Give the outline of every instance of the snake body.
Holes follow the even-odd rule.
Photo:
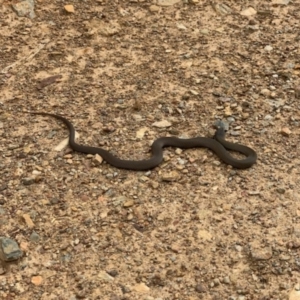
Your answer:
[[[105,149],[78,144],[75,141],[75,129],[72,123],[63,116],[50,113],[40,112],[27,112],[27,113],[54,117],[55,118],[62,121],[67,127],[69,131],[69,145],[72,150],[83,153],[90,154],[98,154],[109,164],[117,168],[140,171],[153,169],[163,161],[163,147],[173,147],[185,149],[195,148],[199,148],[201,147],[210,149],[225,163],[239,169],[245,169],[250,167],[257,161],[257,153],[252,149],[243,145],[229,142],[225,140],[225,131],[224,126],[218,126],[214,136],[214,138],[200,137],[185,139],[174,137],[161,137],[154,141],[151,147],[151,151],[152,155],[149,159],[136,161],[134,160],[124,160],[115,156]],[[227,150],[230,150],[244,154],[246,157],[240,160],[233,157]]]

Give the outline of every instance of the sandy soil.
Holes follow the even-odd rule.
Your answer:
[[[0,0],[0,102],[0,221],[0,235],[16,240],[24,252],[23,258],[13,263],[3,263],[0,278],[0,299],[41,299],[168,300],[225,299],[236,300],[259,299],[300,299],[300,180],[299,173],[300,72],[299,27],[300,7],[298,1],[182,1],[166,7],[167,1],[100,1],[35,1],[35,18],[19,17],[10,5],[17,1]],[[219,161],[215,155],[206,149],[165,149],[165,161],[152,171],[136,172],[116,169],[98,159],[66,149],[57,152],[56,146],[69,134],[63,124],[54,119],[23,114],[22,110],[42,111],[63,114],[75,124],[81,143],[109,149],[122,158],[141,159],[149,155],[149,145],[158,137],[172,135],[181,137],[212,136],[214,121],[221,118],[231,123],[227,139],[253,147],[258,152],[258,163],[248,170],[235,170]],[[74,5],[74,12],[66,12],[65,4]],[[162,121],[162,127],[153,126]]]

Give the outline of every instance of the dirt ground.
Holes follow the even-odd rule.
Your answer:
[[[135,0],[35,1],[35,18],[20,17],[12,7],[17,1],[0,0],[0,136],[0,235],[15,240],[23,251],[23,256],[15,262],[2,264],[0,272],[0,299],[42,299],[167,300],[226,299],[231,300],[266,299],[300,299],[300,153],[299,149],[300,119],[300,55],[299,2],[284,0],[260,1],[207,1]],[[22,110],[51,112],[67,116],[75,126],[81,143],[107,149],[125,159],[142,159],[148,157],[151,143],[158,137],[174,135],[180,137],[212,136],[214,120],[223,119],[231,124],[227,139],[247,145],[257,151],[259,161],[248,170],[235,170],[221,162],[216,155],[206,149],[181,150],[169,148],[164,150],[164,162],[152,171],[139,172],[120,170],[110,166],[97,157],[73,152],[59,144],[69,135],[66,126],[52,118],[21,113]]]

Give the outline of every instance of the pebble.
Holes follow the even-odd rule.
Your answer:
[[[25,222],[29,229],[30,227],[30,229],[34,228],[35,225],[31,218],[29,214],[23,214],[23,216],[22,216]]]
[[[230,135],[233,136],[240,136],[241,133],[238,131],[230,131]]]
[[[283,127],[283,129],[282,127],[280,133],[285,136],[289,136],[291,134],[291,130],[287,127]]]
[[[169,121],[165,120],[161,120],[163,121],[158,121],[153,123],[152,126],[160,128],[164,128],[169,127],[172,125]]]
[[[102,279],[106,281],[112,281],[115,279],[107,273],[108,272],[102,271],[100,273],[99,271],[98,278]]]
[[[109,174],[106,174],[106,178],[109,179],[111,179],[115,176],[111,173],[107,173]]]
[[[229,277],[227,276],[223,278],[223,283],[228,284],[232,283],[231,282]]]
[[[197,284],[195,288],[195,289],[198,293],[202,293],[206,292],[206,287],[202,284]]]
[[[32,175],[36,175],[35,176],[43,174],[42,173],[42,172],[37,170],[33,170],[32,173]]]
[[[153,12],[158,12],[160,10],[159,6],[155,5],[151,5],[149,8],[150,11]]]
[[[226,108],[225,106],[224,112],[224,116],[227,117],[231,116],[233,113],[230,107],[228,105]]]
[[[107,189],[105,193],[105,196],[110,197],[114,197],[116,195],[116,191],[114,189],[110,188],[111,189]]]
[[[289,261],[291,258],[291,256],[287,255],[282,253],[281,255],[280,253],[279,259],[283,261]]]
[[[175,153],[179,155],[183,152],[183,150],[179,148],[176,148]]]
[[[0,258],[5,261],[7,262],[9,261],[13,261],[19,259],[23,254],[16,241],[13,240],[9,238],[4,237],[0,237]]]
[[[264,118],[264,120],[265,120],[269,121],[273,119],[274,118],[270,115],[266,115]]]
[[[260,91],[260,95],[261,94],[265,96],[270,96],[271,92],[269,89],[263,89]]]
[[[243,248],[243,247],[239,245],[235,245],[235,249],[239,252],[242,252]]]
[[[35,178],[31,177],[27,177],[22,179],[22,183],[27,186],[32,184],[35,183]]]
[[[254,245],[251,245],[251,255],[254,260],[266,260],[270,259],[273,255],[272,250],[270,247],[260,247],[256,245],[252,244]]]
[[[242,13],[239,13],[243,16],[252,16],[256,14],[257,14],[257,12],[254,8],[250,7],[246,9],[240,12]]]
[[[149,291],[150,289],[145,283],[141,283],[136,285],[132,288],[137,292],[141,293],[145,293]]]
[[[70,13],[74,13],[75,11],[74,6],[72,5],[65,5],[64,8],[66,12]]]
[[[118,275],[118,271],[116,270],[111,270],[107,271],[107,272],[110,276],[115,277]]]
[[[150,180],[147,176],[141,176],[139,179],[140,182],[146,182]]]
[[[222,15],[226,15],[232,13],[232,9],[228,6],[227,5],[222,3],[218,4],[219,3],[214,3],[213,5],[214,9],[218,14]]]
[[[195,95],[199,95],[199,92],[198,92],[194,90],[190,90],[190,92],[191,94],[197,96]]]
[[[143,138],[145,134],[148,130],[148,128],[146,127],[142,127],[144,128],[140,128],[136,133],[136,137],[140,139]]]
[[[275,5],[288,5],[289,4],[291,0],[272,0],[272,4]]]
[[[99,166],[103,163],[103,159],[99,154],[95,154],[92,160],[95,165],[95,166]]]
[[[16,144],[9,144],[7,148],[9,149],[7,150],[14,150],[19,148],[20,146]]]
[[[273,50],[273,47],[269,45],[268,45],[266,46],[265,46],[264,50],[269,52]]]
[[[134,200],[129,200],[123,203],[123,207],[128,208],[128,207],[132,207],[134,204],[135,203]]]
[[[161,177],[163,181],[169,182],[173,182],[179,180],[181,176],[179,172],[176,171],[172,171],[167,173],[162,174],[162,177]]]
[[[200,32],[200,33],[204,35],[208,35],[210,33],[209,29],[203,28],[205,29],[201,29]],[[197,83],[201,83],[202,82],[199,78],[196,82]]]
[[[284,194],[286,190],[284,189],[286,188],[280,187],[276,189],[277,193],[282,194]]]
[[[38,286],[42,284],[43,280],[42,276],[32,276],[31,281],[34,285]]]
[[[177,3],[181,2],[181,0],[157,0],[157,5],[162,6],[171,6]]]
[[[116,206],[118,206],[128,201],[128,199],[124,196],[119,196],[114,199],[113,200],[113,204]]]
[[[259,25],[249,25],[246,27],[250,30],[248,31],[256,31],[260,29]]]
[[[34,231],[33,231],[30,236],[30,241],[35,242],[39,242],[40,240],[40,236]]]
[[[186,163],[186,160],[182,159],[178,159],[178,163],[182,166],[179,167],[179,169],[183,169],[183,167]]]
[[[152,180],[151,185],[153,189],[157,189],[159,187],[159,183],[155,181],[153,181]]]
[[[32,20],[35,16],[34,7],[34,0],[24,0],[26,1],[21,1],[12,5],[13,10],[16,12],[19,17],[28,17]]]
[[[177,24],[177,27],[178,29],[185,30],[187,29],[186,26],[183,25],[183,24]],[[199,94],[196,91],[197,95]],[[191,91],[192,92],[192,91]],[[192,93],[193,94],[193,93]]]
[[[142,121],[143,119],[143,117],[141,115],[137,114],[132,114],[133,119],[136,121]]]

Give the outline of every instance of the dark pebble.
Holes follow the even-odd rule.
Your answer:
[[[108,274],[113,277],[116,277],[118,275],[118,271],[116,270],[110,270],[106,272],[108,273],[106,274]]]
[[[197,284],[195,288],[196,291],[200,293],[202,293],[206,292],[206,290],[205,286],[201,284]]]

